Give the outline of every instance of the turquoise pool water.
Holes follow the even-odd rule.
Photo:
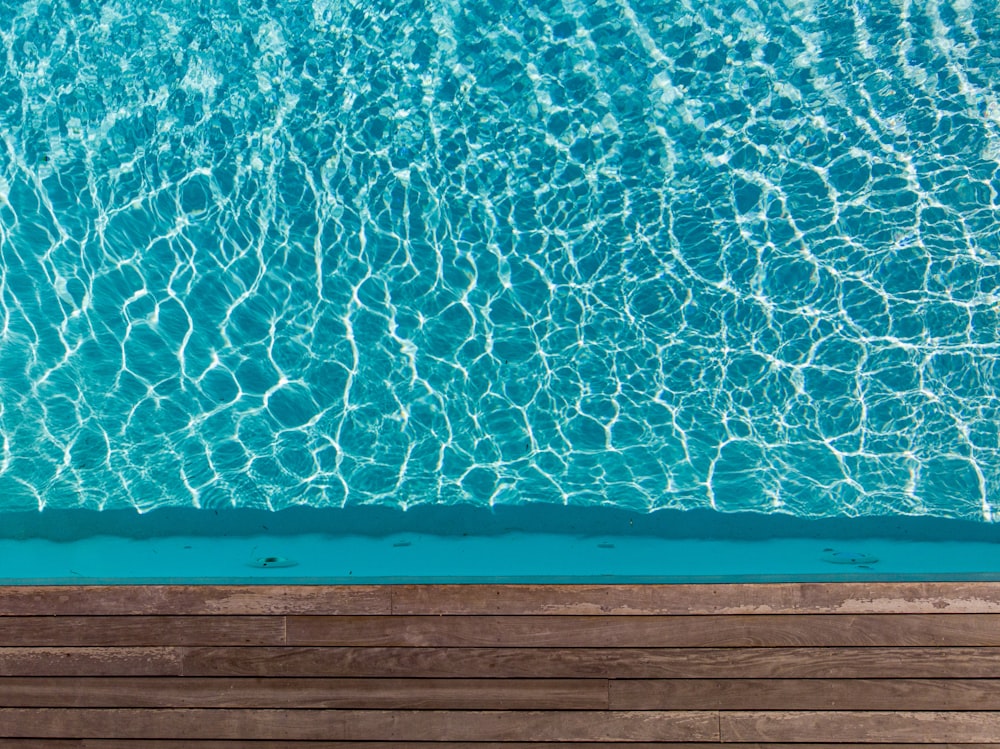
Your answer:
[[[630,511],[713,510],[811,518],[915,515],[991,522],[1000,484],[1000,14],[997,3],[941,0],[774,1],[346,2],[0,0],[0,507],[3,511],[217,509],[488,507],[531,504]]]
[[[243,584],[524,583],[658,583],[901,581],[1000,581],[1000,525],[954,519],[901,517],[804,519],[791,516],[693,510],[644,513],[608,507],[568,507],[541,504],[514,506],[422,506],[405,511],[381,505],[339,509],[293,508],[279,512],[245,509],[164,508],[155,512],[59,510],[8,513],[0,527],[0,584],[239,583]]]

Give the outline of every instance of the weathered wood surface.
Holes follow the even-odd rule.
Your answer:
[[[0,586],[0,615],[252,615],[477,614],[624,615],[796,614],[957,613],[1000,613],[1000,582],[813,583],[672,585],[454,585],[351,586],[204,586]]]
[[[659,741],[719,741],[718,715],[711,711],[682,712],[556,711],[317,710],[313,709],[212,709],[210,721],[203,710],[179,709],[104,709],[0,708],[0,729],[10,737],[157,738],[265,740],[277,737],[303,741],[338,740],[361,741],[580,741],[603,742]]]
[[[318,741],[257,741],[252,744],[242,741],[219,740],[81,739],[21,739],[4,739],[3,747],[17,749],[231,749],[433,749],[559,749],[685,749],[719,749],[719,742],[630,742],[626,743],[564,742],[444,742],[436,743],[400,741],[384,742]],[[864,749],[873,745],[850,742],[842,743],[795,743],[750,742],[731,745],[738,749]],[[883,743],[877,745],[877,749],[929,749],[927,743]],[[932,745],[939,749],[971,749],[969,744],[940,743]],[[976,749],[1000,749],[1000,743],[976,743]]]
[[[289,741],[275,740],[248,742],[235,740],[105,739],[43,739],[16,738],[3,740],[3,749],[253,749],[606,749],[610,747],[620,749],[718,749],[719,742],[630,742],[626,743],[596,742],[436,742],[432,743],[400,741],[383,742],[321,741]],[[823,745],[796,745],[795,749],[854,749],[860,745],[849,744]],[[739,744],[740,749],[789,749],[788,744]],[[927,749],[927,745],[912,745],[883,744],[877,749]],[[969,749],[968,745],[943,745],[947,749]]]
[[[990,711],[1000,706],[1000,679],[708,679],[678,680],[536,679],[448,679],[115,677],[4,677],[0,679],[0,705],[7,707],[138,707],[391,709],[446,709],[660,710],[820,710],[865,711],[871,710]]]
[[[77,616],[62,616],[0,617],[0,642],[9,646],[119,646],[198,645],[280,645],[285,643],[285,618],[277,616]]]
[[[873,615],[814,615],[586,616],[434,616],[343,617],[287,616],[288,645],[434,647],[719,647],[984,646],[1000,646],[1000,614],[958,614],[945,617],[926,614],[881,614]]]
[[[888,741],[905,741],[931,743],[955,742],[960,743],[1000,742],[1000,712],[805,712],[724,712],[720,714],[720,728],[723,741],[763,741],[774,742],[819,741],[834,736],[840,740],[864,743],[876,743]]]
[[[136,647],[82,648],[0,647],[0,676],[124,676],[171,675],[178,676],[182,674],[184,652],[177,648]]]
[[[949,678],[982,679],[1000,678],[1000,648],[840,648],[610,649],[410,648],[225,647],[33,648],[0,648],[0,676],[159,676],[170,675],[205,676],[427,678],[535,678],[542,674],[550,678],[700,679],[713,678]]]
[[[0,705],[7,707],[134,707],[415,709],[608,710],[608,682],[604,680],[518,679],[387,679],[225,678],[129,677],[21,677],[0,679]]]
[[[142,586],[0,586],[0,616],[55,615],[217,615],[354,614],[390,614],[392,589],[388,586],[281,586],[148,585]]]
[[[0,676],[251,676],[473,678],[506,678],[611,679],[738,679],[889,678],[1000,679],[1000,648],[708,648],[702,649],[666,648],[561,648],[230,648],[214,648],[0,648]]]
[[[102,739],[34,739],[16,738],[3,740],[2,747],[17,749],[609,749],[719,749],[719,742],[544,742],[422,742],[400,741],[382,742],[265,740],[250,742],[238,740]],[[832,744],[741,743],[733,745],[739,749],[861,749],[869,744],[843,743]],[[888,743],[878,745],[877,749],[928,749],[928,744],[908,744]],[[941,749],[970,749],[969,744],[934,744]],[[976,749],[1000,749],[1000,744],[976,744]]]
[[[875,613],[1000,613],[1000,582],[944,583],[908,583],[806,583],[683,585],[620,585],[553,586],[539,585],[433,585],[393,586],[392,611],[396,614],[500,614],[653,615]]]
[[[640,679],[685,678],[1000,678],[1000,648],[647,648],[618,648],[598,649],[576,648],[329,648],[307,647],[283,648],[220,648],[182,648],[183,674],[193,676],[327,676],[352,677],[533,678],[542,673],[553,678],[623,678]]]
[[[609,680],[609,708],[619,710],[674,710],[697,709],[740,710],[846,710],[852,711],[921,710],[941,711],[964,710],[990,711],[1000,707],[1000,680],[996,679],[741,679]]]
[[[919,746],[1000,747],[1000,583],[825,584],[630,586],[160,586],[0,588],[0,747],[58,749],[235,749],[249,746],[279,749],[556,749],[609,747],[695,749],[729,742],[747,749],[845,749],[875,744],[881,749],[915,749]]]
[[[620,616],[288,616],[113,616],[0,617],[0,641],[10,646],[293,645],[427,647],[736,647],[967,646],[1000,647],[1000,615],[962,614],[948,616],[896,615]]]

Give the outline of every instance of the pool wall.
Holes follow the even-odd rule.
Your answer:
[[[417,508],[406,511],[374,506],[340,509],[297,508],[275,512],[241,509],[162,509],[151,512],[66,510],[0,514],[0,584],[273,583],[333,584],[490,582],[617,583],[950,580],[1000,580],[1000,526],[989,524],[931,518],[899,517],[808,520],[789,516],[701,511],[663,511],[646,514],[619,509],[539,505],[478,508],[470,506]]]

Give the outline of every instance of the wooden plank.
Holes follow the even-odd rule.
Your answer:
[[[385,614],[626,614],[641,615],[824,613],[1000,613],[1000,583],[990,582],[944,583],[811,583],[675,585],[534,585],[270,586],[159,585],[139,586],[0,586],[0,615],[158,615],[181,614],[277,615],[290,614],[344,615]]]
[[[272,615],[291,614],[345,615],[382,614],[622,614],[645,615],[807,613],[1000,613],[1000,582],[925,583],[806,583],[678,585],[520,585],[280,586],[151,585],[147,586],[0,586],[0,615],[190,614]]]
[[[45,648],[39,647],[17,648],[0,647],[0,676],[147,676],[151,675],[178,676],[182,673],[184,653],[176,648],[100,648],[96,647],[80,648]]]
[[[277,616],[154,616],[16,616],[0,617],[0,642],[5,646],[143,646],[176,645],[279,645],[285,642],[284,617]]]
[[[629,585],[401,585],[392,587],[392,612],[398,614],[446,614],[658,615],[835,613],[844,614],[887,613],[1000,613],[1000,582],[894,582],[890,583],[824,583]]]
[[[186,676],[496,678],[620,678],[624,679],[769,678],[1000,678],[1000,652],[996,649],[945,648],[701,649],[602,649],[378,648],[221,648],[0,648],[0,676]]]
[[[250,745],[242,741],[211,740],[87,739],[6,739],[3,744],[4,748],[21,749],[247,749],[251,746],[261,749],[719,749],[719,742],[630,742],[626,743],[606,742],[458,742],[363,742],[341,741],[302,742],[296,741],[268,741]],[[873,749],[871,744],[844,743],[826,744],[806,743],[790,745],[786,743],[755,743],[734,744],[738,749]],[[877,749],[927,749],[928,744],[901,743],[877,744]],[[970,744],[934,744],[941,749],[971,749]],[[976,743],[976,749],[1000,749],[999,743]]]
[[[291,741],[271,740],[249,744],[244,741],[215,740],[125,739],[37,739],[15,738],[3,740],[3,749],[247,749],[252,746],[261,749],[719,749],[719,742],[599,742],[418,742],[396,741],[389,742],[319,741]],[[862,749],[862,745],[850,744],[801,744],[790,747],[786,744],[754,744],[739,744],[739,749]],[[926,749],[927,745],[903,744],[882,744],[877,749]],[[939,745],[943,749],[971,749],[968,745],[950,745]],[[976,745],[985,749],[1000,749],[1000,745]]]
[[[596,710],[608,708],[608,689],[606,680],[522,679],[439,679],[195,678],[119,677],[107,678],[53,677],[0,678],[0,705],[7,707],[188,707],[223,708],[456,709],[577,709]]]
[[[626,743],[606,742],[479,742],[375,742],[333,741],[306,742],[277,740],[252,745],[261,749],[668,749],[718,749],[719,742],[630,742]],[[4,748],[21,749],[248,749],[248,743],[241,741],[214,740],[86,739],[6,739],[3,743]],[[798,743],[791,745],[784,743],[755,743],[734,744],[739,749],[870,749],[871,744],[843,743]],[[902,743],[878,744],[877,749],[927,749],[928,744]],[[934,744],[941,749],[971,749],[969,744]],[[978,749],[1000,749],[1000,743],[974,744]]]
[[[720,678],[1000,678],[1000,648],[646,648],[593,649],[589,648],[335,648],[298,647],[225,648],[182,648],[183,674],[189,676],[314,676],[343,677],[508,678]]]
[[[307,741],[331,740],[374,741],[408,740],[413,741],[719,741],[718,716],[715,712],[502,711],[259,710],[1,708],[0,713],[0,737],[228,739],[253,740],[279,739]]]
[[[719,749],[719,742],[671,743],[630,742],[626,743],[607,742],[427,742],[281,741],[271,740],[249,744],[244,741],[210,740],[116,739],[21,739],[4,739],[3,749],[250,749],[361,749]],[[739,749],[791,749],[786,745],[741,744]],[[890,745],[880,745],[877,749],[926,749],[926,745]],[[840,744],[821,747],[816,749],[851,749],[857,745]],[[796,745],[793,749],[814,749],[813,745]],[[954,749],[971,749],[968,745],[954,745]]]
[[[675,710],[698,709],[740,710],[990,710],[1000,706],[1000,679],[717,679],[631,680],[610,680],[610,708],[617,710]]]
[[[813,742],[834,737],[845,742],[913,742],[936,743],[948,741],[959,743],[1000,742],[1000,712],[724,712],[720,714],[722,741]]]
[[[617,648],[613,649],[577,648],[331,648],[223,647],[219,648],[0,648],[0,676],[309,676],[316,677],[521,678],[722,679],[733,678],[936,678],[977,679],[1000,678],[1000,649],[994,648]]]
[[[803,615],[605,616],[478,616],[428,616],[348,617],[291,616],[287,618],[288,645],[427,647],[743,647],[806,646],[811,647],[892,646],[1000,646],[1000,614],[958,614],[947,616],[926,614],[830,615]]]
[[[118,585],[112,586],[0,586],[0,616],[55,615],[283,615],[288,613],[331,615],[389,614],[391,610],[391,592],[389,586],[365,585],[340,586],[302,585],[217,586],[212,585]]]

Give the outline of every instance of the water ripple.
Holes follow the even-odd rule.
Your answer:
[[[0,0],[0,503],[3,507],[240,506],[540,502],[783,512],[804,516],[914,514],[991,519],[1000,481],[1000,212],[1000,28],[996,3],[866,0],[831,3],[599,1],[350,3],[345,0],[179,3],[169,0]]]

